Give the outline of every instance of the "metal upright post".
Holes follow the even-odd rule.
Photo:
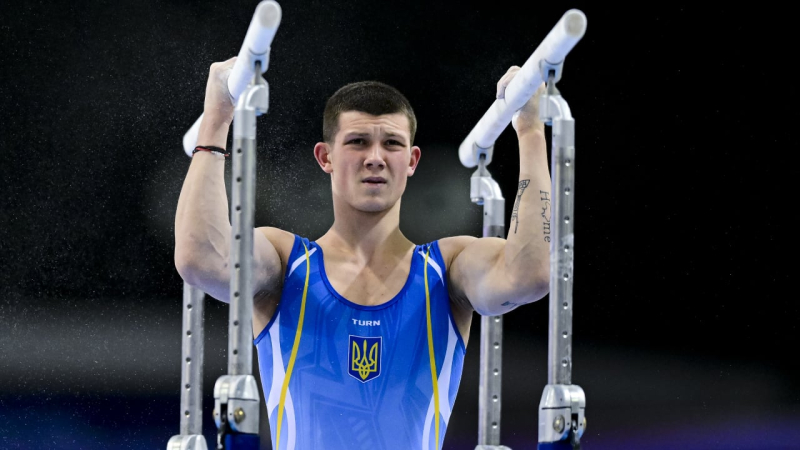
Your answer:
[[[499,450],[508,448],[500,445],[501,393],[502,365],[502,316],[481,316],[480,356],[479,413],[478,445],[475,450]],[[505,202],[498,184],[491,176],[486,168],[487,160],[491,160],[492,149],[482,149],[478,170],[471,176],[471,201],[484,207],[483,237],[504,237],[505,231],[504,219]]]
[[[207,444],[205,438],[202,434],[202,377],[204,342],[204,330],[203,317],[205,292],[184,282],[183,293],[182,357],[181,390],[181,402],[180,435],[173,436],[168,442],[167,450],[207,450]]]
[[[547,90],[540,100],[540,117],[545,124],[552,126],[552,145],[551,169],[552,177],[552,233],[550,245],[550,272],[548,358],[548,384],[545,388],[539,405],[539,449],[580,448],[580,438],[585,430],[585,395],[583,389],[571,383],[572,363],[571,353],[572,337],[572,302],[574,243],[574,200],[575,190],[574,175],[575,163],[574,122],[568,105],[554,85],[560,78],[563,63],[555,64],[543,63],[541,69],[547,82]]]
[[[255,378],[251,375],[252,369],[252,311],[253,307],[252,276],[254,220],[256,125],[256,116],[266,113],[268,105],[268,85],[261,75],[261,61],[256,61],[254,81],[240,97],[235,111],[234,124],[234,136],[231,217],[232,230],[230,267],[231,273],[229,335],[229,356],[228,375],[220,377],[214,386],[215,403],[214,418],[218,427],[217,450],[257,450],[259,445],[259,395]]]

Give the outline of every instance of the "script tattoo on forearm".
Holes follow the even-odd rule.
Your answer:
[[[543,223],[544,237],[545,242],[551,242],[550,235],[551,230],[550,225],[550,220],[551,212],[549,194],[547,191],[540,190],[540,194],[542,195],[541,199],[543,203],[541,215],[543,219]]]
[[[517,233],[518,225],[519,221],[518,216],[518,212],[521,200],[521,197],[525,189],[529,184],[530,180],[521,180],[519,183],[517,196],[512,213],[511,220],[515,222],[515,228],[514,232]]]

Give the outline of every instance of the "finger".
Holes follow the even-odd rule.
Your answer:
[[[498,83],[496,97],[499,98],[503,98],[504,96],[505,90],[510,83],[513,79],[516,74],[520,69],[520,66],[512,66],[508,70],[503,76]]]

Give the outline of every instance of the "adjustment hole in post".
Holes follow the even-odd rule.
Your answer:
[[[236,269],[239,269],[240,268],[240,264],[238,263],[236,263],[235,266]]]
[[[237,205],[236,207],[236,211],[240,211],[241,210],[241,206]]]
[[[242,149],[240,148],[238,148],[237,151],[237,153],[242,153]]]
[[[187,304],[187,309],[191,309],[192,307],[192,305],[191,304]]]
[[[187,336],[191,336],[192,332],[191,334],[191,331],[187,331]]]
[[[235,320],[233,324],[234,326],[238,326],[239,322],[238,320]]]
[[[238,350],[234,349],[233,352],[234,355],[238,355]]]
[[[493,401],[496,402],[498,401],[498,396],[496,395],[495,394],[492,398]]]
[[[189,357],[187,357],[186,360],[186,362],[191,362],[191,358]]]
[[[239,240],[241,237],[238,233],[235,237],[236,240]]]
[[[236,180],[237,182],[241,182],[242,178],[241,180],[241,177],[237,177]]]
[[[494,342],[494,344],[493,345],[495,349],[499,349],[500,345],[498,342]]]
[[[499,323],[500,322],[500,318],[498,317],[496,318],[495,319],[495,323]]]
[[[571,222],[570,221],[570,217],[569,216],[565,216],[564,218],[564,222],[567,223]]]
[[[186,412],[185,410],[185,416],[187,416],[187,418],[190,414],[191,413],[187,410]]]
[[[571,190],[569,189],[571,188],[567,187],[564,189],[564,193],[567,195],[569,195]]]
[[[186,384],[185,387],[187,390],[190,389],[191,385],[190,384]]]
[[[234,292],[234,297],[238,297],[239,295],[238,291],[236,292]]]
[[[498,375],[499,373],[499,369],[494,369],[493,373],[495,374],[493,375]]]

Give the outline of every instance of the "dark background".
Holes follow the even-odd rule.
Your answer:
[[[469,202],[469,170],[459,164],[457,147],[494,99],[496,83],[511,65],[522,65],[568,8],[580,8],[588,18],[587,34],[567,57],[559,87],[576,120],[574,381],[586,392],[588,425],[584,449],[800,449],[800,375],[797,358],[799,308],[795,291],[798,219],[795,212],[797,88],[794,71],[796,22],[786,10],[763,3],[703,8],[674,2],[637,7],[602,3],[404,2],[344,0],[282,2],[283,20],[273,44],[269,70],[270,110],[258,122],[259,139],[256,224],[280,227],[315,240],[333,222],[329,182],[312,158],[312,146],[320,139],[323,103],[341,84],[370,78],[393,84],[408,96],[418,116],[422,161],[404,196],[401,229],[417,244],[456,234],[481,235],[481,208]],[[181,280],[173,265],[173,224],[178,196],[190,160],[183,152],[180,138],[201,112],[209,64],[237,55],[257,1],[123,1],[7,2],[0,6],[0,318],[0,449],[157,449],[179,432]],[[546,381],[547,298],[505,316],[502,443],[513,448],[535,448],[539,400]],[[445,441],[446,449],[473,449],[477,441],[479,318],[475,316],[461,387]],[[214,443],[213,384],[227,369],[227,305],[207,298],[204,431],[210,444]],[[499,138],[490,172],[502,186],[509,218],[519,171],[514,132],[510,128]],[[263,448],[269,448],[268,428],[262,426]]]

